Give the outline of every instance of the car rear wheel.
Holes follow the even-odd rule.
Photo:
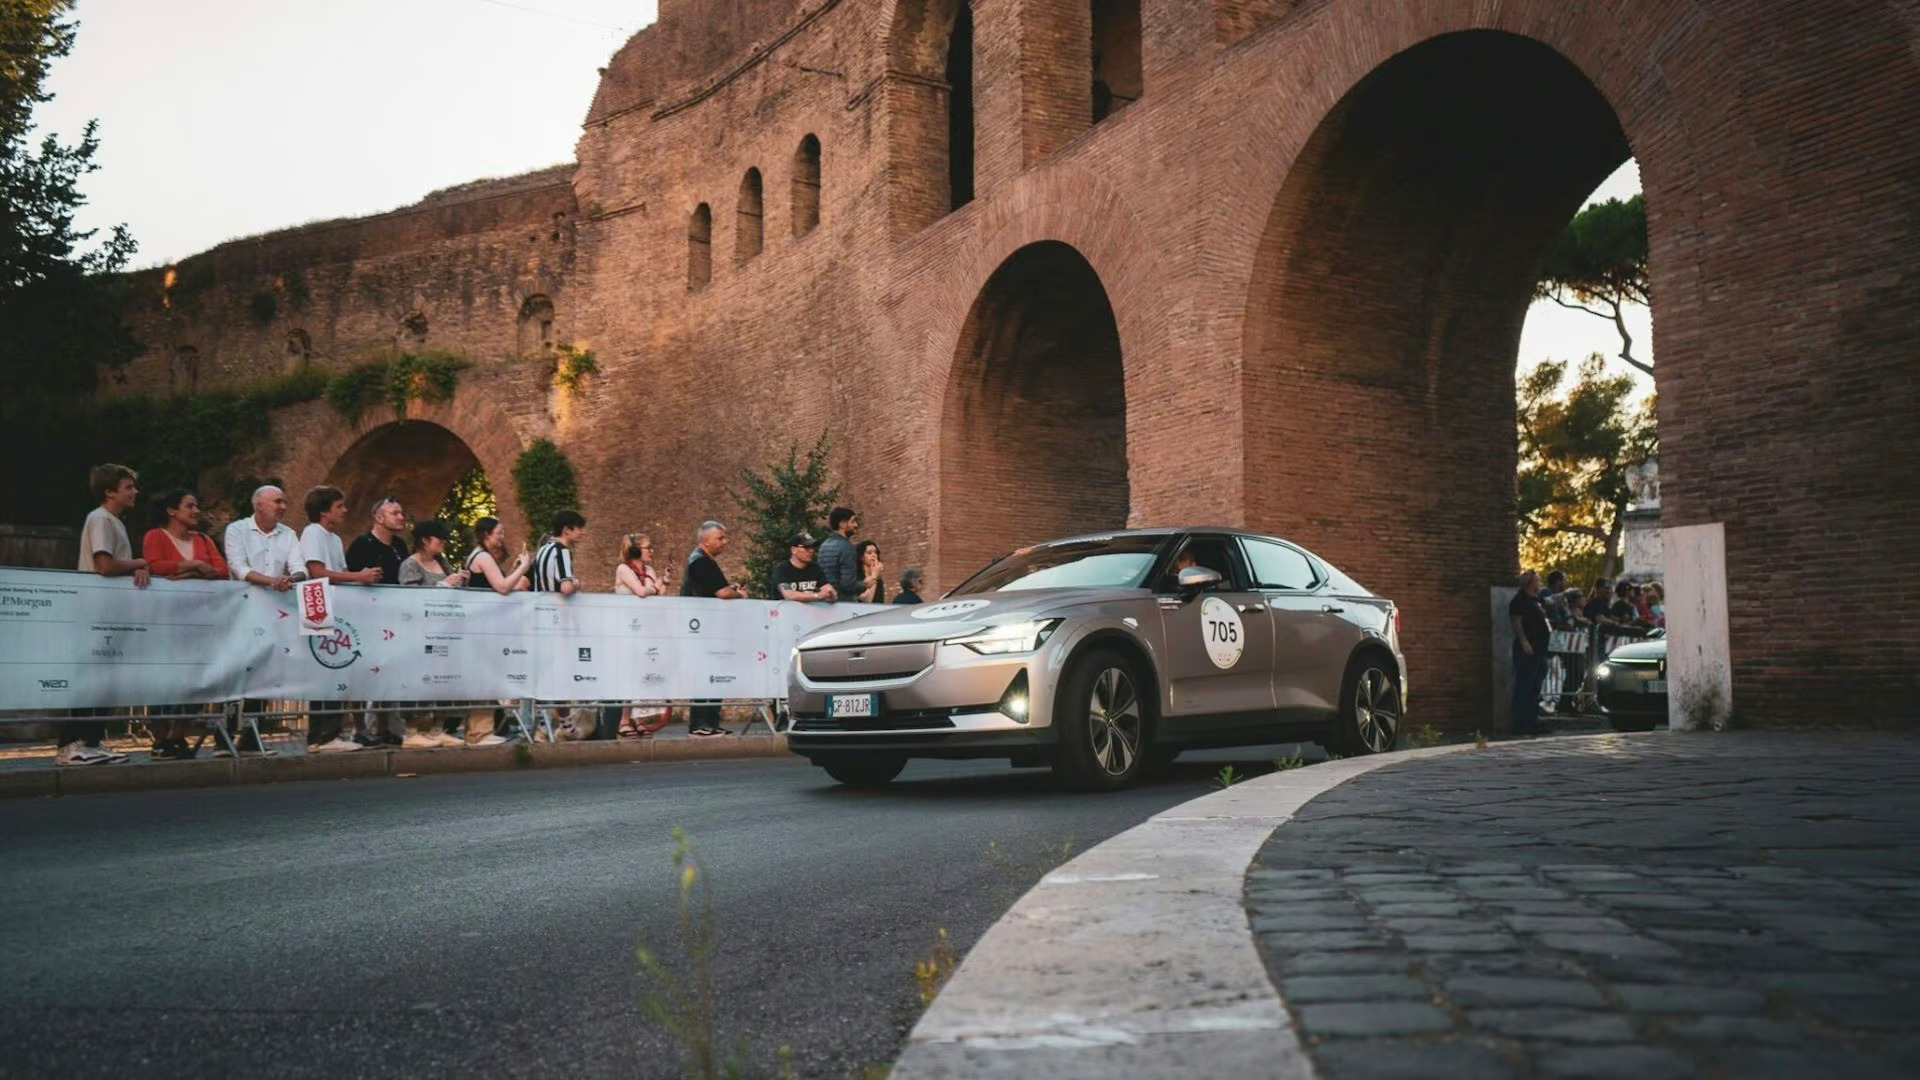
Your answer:
[[[1402,699],[1399,690],[1397,675],[1388,663],[1375,656],[1362,656],[1353,664],[1344,683],[1341,714],[1338,719],[1332,748],[1335,752],[1348,756],[1382,753],[1395,748],[1400,735]]]
[[[1147,743],[1147,702],[1141,697],[1139,680],[1132,662],[1121,653],[1098,648],[1077,659],[1063,681],[1056,699],[1055,722],[1060,732],[1054,760],[1056,775],[1065,785],[1078,790],[1100,791],[1121,788],[1139,777],[1151,749]]]
[[[831,778],[844,785],[859,788],[881,787],[891,782],[905,768],[906,758],[883,755],[864,755],[839,757],[819,763]]]

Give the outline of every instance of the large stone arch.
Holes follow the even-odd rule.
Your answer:
[[[1914,503],[1876,462],[1920,454],[1912,363],[1889,344],[1914,332],[1920,294],[1912,247],[1899,245],[1920,216],[1920,154],[1905,128],[1920,100],[1920,63],[1885,5],[1849,5],[1847,15],[1784,12],[1769,24],[1730,22],[1703,7],[1626,14],[1547,3],[1402,5],[1381,0],[1343,0],[1303,15],[1283,44],[1287,54],[1320,57],[1321,64],[1280,63],[1279,42],[1237,56],[1252,91],[1211,119],[1239,139],[1241,168],[1221,170],[1207,234],[1216,242],[1218,340],[1243,361],[1245,501],[1251,522],[1303,534],[1377,587],[1410,599],[1407,624],[1426,708],[1454,723],[1481,723],[1487,711],[1485,580],[1512,569],[1496,541],[1422,536],[1436,516],[1480,512],[1491,535],[1510,518],[1487,495],[1501,464],[1464,459],[1444,428],[1489,430],[1512,398],[1494,383],[1489,355],[1477,399],[1448,399],[1469,338],[1488,350],[1519,324],[1519,269],[1551,217],[1550,200],[1523,199],[1511,228],[1489,234],[1485,209],[1456,202],[1482,227],[1469,252],[1410,238],[1435,259],[1424,274],[1353,274],[1363,251],[1327,239],[1356,223],[1354,191],[1330,180],[1356,157],[1344,125],[1395,65],[1454,39],[1483,34],[1509,39],[1508,58],[1532,48],[1586,83],[1640,163],[1648,207],[1659,354],[1664,522],[1724,524],[1734,710],[1751,722],[1796,719],[1792,711],[1815,699],[1896,708],[1915,687],[1916,643],[1909,634],[1890,651],[1858,649],[1859,614],[1822,604],[1820,625],[1774,617],[1812,565],[1834,569],[1896,562],[1902,541],[1886,508]],[[1300,332],[1308,298],[1316,293],[1349,321],[1379,316],[1382,280],[1413,288],[1410,306],[1439,308],[1420,334],[1403,334],[1401,365],[1383,371],[1350,336]],[[1300,420],[1311,399],[1278,400],[1316,374],[1351,391],[1323,404],[1355,407],[1354,428],[1336,433]],[[1767,42],[1805,36],[1822,77],[1788,78]],[[1422,455],[1354,436],[1370,421],[1376,429],[1431,431]],[[1389,478],[1369,519],[1342,498],[1355,475]],[[1409,323],[1398,311],[1360,335],[1377,343]],[[1565,198],[1581,168],[1539,186]],[[1502,279],[1458,291],[1476,265]],[[1483,167],[1478,192],[1514,191]],[[1553,153],[1560,117],[1534,128]],[[1461,569],[1445,583],[1417,576],[1439,565]],[[1763,429],[1773,445],[1756,454],[1748,438]],[[1330,460],[1340,469],[1308,476],[1310,463]],[[1873,193],[1834,208],[1835,192]],[[1454,67],[1470,83],[1490,72]]]
[[[526,535],[526,521],[514,492],[510,474],[518,456],[538,433],[524,432],[516,419],[496,406],[482,387],[462,385],[448,402],[411,401],[403,418],[375,405],[358,423],[348,424],[329,414],[318,433],[288,448],[287,486],[297,519],[300,495],[309,487],[324,483],[343,488],[349,501],[349,529],[364,530],[372,500],[392,493],[406,502],[408,512],[419,520],[432,513],[455,479],[477,462],[492,481],[501,519],[514,537]]]
[[[956,369],[969,347],[969,322],[992,279],[1018,252],[1049,242],[1069,249],[1090,268],[1110,308],[1118,339],[1118,366],[1124,390],[1128,506],[1124,523],[1137,525],[1175,513],[1184,486],[1140,465],[1151,456],[1174,453],[1182,435],[1176,402],[1167,396],[1153,401],[1147,388],[1169,385],[1176,380],[1169,331],[1174,317],[1158,260],[1139,246],[1139,220],[1114,188],[1083,172],[1057,170],[976,207],[975,230],[956,245],[938,281],[911,282],[918,295],[914,309],[929,318],[923,326],[901,326],[900,339],[923,343],[916,378],[919,400],[941,404],[925,411],[918,425],[926,475],[941,478],[933,516],[935,522],[985,509],[958,504],[946,491],[942,465]],[[931,536],[933,581],[944,589],[979,567],[945,553],[938,530]],[[1189,432],[1206,424],[1208,418],[1195,416]]]

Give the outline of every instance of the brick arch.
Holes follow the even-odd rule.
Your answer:
[[[1441,717],[1484,715],[1492,690],[1484,654],[1489,628],[1485,606],[1461,602],[1514,575],[1514,358],[1541,256],[1590,191],[1630,155],[1613,109],[1585,75],[1556,52],[1528,38],[1484,29],[1438,36],[1395,55],[1362,79],[1323,117],[1296,157],[1264,224],[1246,298],[1241,380],[1247,522],[1304,542],[1402,605],[1409,663],[1424,673],[1422,693]]]
[[[400,496],[417,520],[432,512],[453,482],[476,462],[485,470],[493,487],[502,520],[512,535],[525,535],[525,518],[514,493],[511,476],[515,460],[531,441],[512,418],[495,406],[481,388],[461,385],[449,402],[410,402],[405,419],[396,420],[391,413],[375,405],[356,425],[334,424],[308,446],[293,448],[288,488],[297,507],[299,493],[316,484],[326,483],[343,488],[349,501],[349,528],[364,529],[372,500],[391,493]],[[416,455],[422,464],[412,468],[387,462],[385,458],[405,459]]]
[[[1154,415],[1151,388],[1175,377],[1168,334],[1173,318],[1158,261],[1140,245],[1137,217],[1115,189],[1088,173],[1062,169],[977,208],[976,231],[943,269],[940,281],[922,290],[917,310],[932,312],[928,325],[903,331],[903,341],[919,333],[924,344],[916,379],[922,400],[941,404],[927,410],[922,430],[932,456],[926,461],[927,475],[941,476],[936,522],[1005,509],[955,503],[964,493],[950,492],[940,464],[950,432],[945,420],[959,405],[950,398],[966,389],[955,382],[970,349],[978,342],[977,310],[999,272],[1020,253],[1048,243],[1064,247],[1085,263],[1111,311],[1118,353],[1115,364],[1124,389],[1126,508],[1120,523],[1139,524],[1148,517],[1166,513],[1166,485],[1180,483],[1161,476],[1140,484],[1142,456],[1165,452],[1169,430],[1162,425],[1141,426],[1135,419]],[[987,538],[949,555],[942,537],[932,537],[934,578],[948,587],[975,568],[964,563]]]

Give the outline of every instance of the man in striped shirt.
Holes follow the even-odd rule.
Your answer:
[[[584,534],[586,520],[577,510],[565,509],[554,514],[550,523],[550,537],[537,551],[531,588],[535,591],[554,592],[567,597],[579,590],[572,564],[572,547]]]

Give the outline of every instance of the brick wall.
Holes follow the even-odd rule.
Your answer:
[[[1919,324],[1920,51],[1910,4],[1873,0],[1753,5],[1724,0],[1609,5],[1461,0],[1143,0],[1139,100],[1092,123],[1093,9],[1059,0],[975,0],[972,50],[976,198],[952,210],[947,44],[958,0],[756,0],[673,5],[612,60],[581,136],[570,187],[537,187],[340,227],[362,238],[304,262],[322,319],[259,328],[245,314],[260,277],[221,272],[194,315],[169,315],[159,344],[195,346],[206,380],[283,364],[288,330],[305,329],[325,360],[379,342],[417,308],[443,340],[480,351],[509,349],[527,296],[551,296],[559,335],[594,349],[603,370],[578,398],[552,393],[536,371],[502,366],[495,407],[515,440],[551,433],[579,466],[590,533],[583,569],[605,582],[617,533],[646,527],[676,562],[701,517],[735,515],[725,491],[739,473],[829,429],[848,495],[895,568],[925,563],[941,587],[970,573],[982,551],[1116,510],[1135,524],[1204,520],[1267,526],[1300,539],[1405,605],[1418,719],[1469,729],[1486,723],[1484,587],[1512,572],[1512,359],[1538,254],[1595,182],[1630,152],[1639,160],[1649,208],[1668,521],[1727,523],[1736,710],[1754,723],[1834,719],[1912,723],[1920,616],[1856,603],[1837,580],[1896,566],[1920,517],[1920,489],[1900,466],[1920,458],[1920,386],[1912,357]],[[350,446],[299,410],[281,421],[289,461],[320,474]],[[796,235],[791,222],[797,147],[819,138],[819,227]],[[762,173],[764,250],[735,266],[741,177]],[[712,206],[712,281],[688,290],[688,221],[698,203]],[[1048,240],[1069,246],[1086,266],[1024,280],[1023,249]],[[142,361],[134,385],[157,386],[172,353]],[[1077,425],[1014,426],[1022,410]],[[257,245],[294,261],[292,239]],[[1077,484],[1036,463],[1067,460]]]

